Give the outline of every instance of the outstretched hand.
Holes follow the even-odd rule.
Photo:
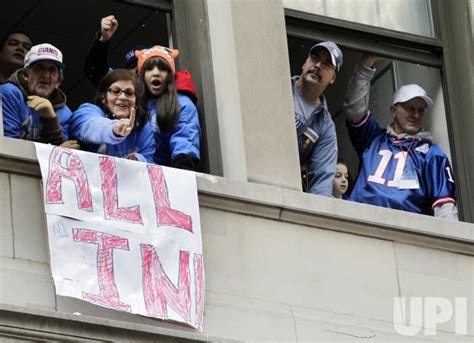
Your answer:
[[[27,105],[38,113],[39,116],[43,118],[55,118],[56,114],[51,103],[48,99],[36,95],[32,95],[27,97]]]
[[[113,133],[117,136],[125,137],[129,135],[131,132],[134,126],[135,120],[135,108],[132,107],[131,109],[129,118],[125,118],[119,119],[113,127]]]
[[[118,21],[115,17],[114,15],[110,15],[101,19],[101,36],[100,41],[104,42],[110,40],[117,29],[118,27]]]

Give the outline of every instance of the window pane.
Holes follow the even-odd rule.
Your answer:
[[[285,8],[287,8],[330,17],[379,27],[414,34],[430,37],[435,37],[434,33],[432,15],[430,0],[315,0],[311,1],[305,0],[283,0]]]

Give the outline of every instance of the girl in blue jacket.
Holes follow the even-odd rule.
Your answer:
[[[178,50],[171,49],[157,45],[149,49],[136,51],[137,62],[137,71],[145,86],[145,101],[144,105],[148,111],[156,142],[155,162],[161,165],[197,171],[200,158],[200,130],[198,113],[196,107],[189,97],[177,93],[175,79],[175,59],[178,55]]]
[[[72,115],[70,127],[72,135],[80,141],[81,147],[85,150],[113,156],[153,163],[155,152],[155,142],[151,125],[148,121],[147,111],[142,107],[140,99],[143,94],[142,88],[138,83],[135,75],[131,70],[117,69],[104,76],[99,83],[94,103],[84,103]]]

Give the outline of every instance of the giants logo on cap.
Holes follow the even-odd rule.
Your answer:
[[[29,67],[32,63],[40,61],[51,61],[58,65],[60,68],[64,68],[63,60],[63,56],[61,51],[51,44],[46,43],[44,44],[40,44],[32,47],[29,52],[25,55],[24,66],[25,68]]]
[[[44,54],[49,55],[47,54],[52,55],[58,57],[59,57],[59,52],[56,48],[52,47],[47,47],[47,46],[45,47],[40,47],[37,52],[38,55],[42,55]]]

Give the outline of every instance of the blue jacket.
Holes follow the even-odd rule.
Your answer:
[[[2,98],[4,136],[9,137],[59,145],[69,139],[69,121],[72,113],[66,104],[66,97],[62,91],[58,89],[52,93],[49,99],[52,104],[57,116],[56,118],[41,118],[38,113],[27,105],[26,97],[30,95],[26,90],[26,87],[20,82],[21,78],[22,68],[12,75],[7,83],[0,85],[0,91]]]
[[[307,121],[302,113],[295,113],[295,122],[297,131],[298,147],[300,160],[300,164],[306,171],[308,182],[308,192],[315,194],[332,197],[333,182],[335,174],[337,158],[337,139],[335,126],[330,113],[328,109],[326,99],[322,97],[320,106],[313,112]],[[294,76],[292,79],[292,89],[294,93],[295,82],[300,76]]]
[[[124,158],[128,158],[130,154],[135,154],[138,160],[144,162],[153,163],[153,158],[155,154],[155,141],[150,123],[146,123],[143,127],[135,127],[129,135],[125,137],[119,137],[114,134],[112,128],[118,120],[109,119],[106,113],[99,107],[90,103],[85,103],[80,106],[72,115],[70,127],[71,132],[71,136],[80,141],[81,146],[83,150]]]
[[[198,113],[194,104],[189,97],[178,93],[177,95],[179,104],[179,117],[176,124],[171,132],[162,132],[158,126],[156,119],[156,99],[150,97],[147,101],[147,108],[150,116],[150,120],[156,142],[156,146],[155,163],[165,166],[170,166],[172,161],[179,155],[183,154],[191,156],[199,160],[200,158],[200,129]]]

